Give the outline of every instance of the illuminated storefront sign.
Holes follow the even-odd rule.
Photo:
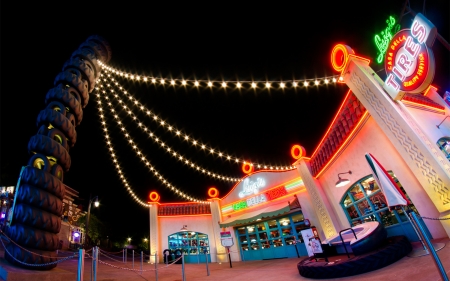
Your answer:
[[[282,185],[279,185],[272,188],[264,191],[254,196],[243,199],[222,207],[221,210],[222,214],[227,214],[256,206],[276,199],[287,195],[292,192],[297,192],[297,190],[304,186],[303,180],[301,178],[297,178]]]
[[[395,24],[396,22],[394,17],[390,16],[388,20],[386,20],[387,26],[386,28],[374,37],[375,44],[378,49],[377,61],[378,63],[382,63],[385,54],[388,48],[389,44],[389,43],[393,37],[393,34],[397,33],[400,29],[400,25],[399,24]]]
[[[253,194],[257,194],[259,192],[259,188],[264,187],[266,184],[265,180],[262,178],[257,178],[256,181],[253,181],[249,179],[251,178],[246,178],[243,182],[243,192],[242,190],[239,194],[239,197],[242,198],[249,195]]]
[[[285,187],[279,187],[268,191],[266,194],[269,200],[272,200],[283,196],[287,194]]]
[[[266,195],[267,194],[259,194],[259,195],[249,198],[246,200],[247,204],[247,207],[249,207],[263,203],[268,201]]]
[[[406,92],[411,93],[419,93],[425,90],[430,84],[434,76],[434,57],[432,51],[427,47],[431,47],[436,36],[436,27],[421,14],[417,14],[410,29],[402,30],[396,34],[394,36],[389,44],[385,59],[385,69],[387,74],[387,78],[383,87],[393,99],[397,100],[401,99]]]

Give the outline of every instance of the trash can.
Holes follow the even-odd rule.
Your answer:
[[[164,263],[167,264],[168,264],[173,261],[172,255],[172,251],[170,249],[166,249],[163,251]]]
[[[177,249],[176,251],[175,249],[175,259],[180,259],[175,262],[177,264],[182,264],[182,260],[181,258],[182,254],[181,250]]]

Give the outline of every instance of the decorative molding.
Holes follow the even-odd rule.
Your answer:
[[[444,183],[430,163],[430,162],[423,154],[414,142],[402,128],[402,127],[383,104],[376,94],[374,94],[361,78],[357,75],[357,71],[352,71],[350,75],[350,81],[358,88],[359,92],[370,104],[374,110],[374,112],[370,112],[372,116],[377,115],[402,147],[404,148],[411,160],[413,160],[415,164],[419,169],[423,176],[427,178],[428,183],[432,186],[434,191],[438,193],[443,205],[450,203],[449,189],[444,184]]]

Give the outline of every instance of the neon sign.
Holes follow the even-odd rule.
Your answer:
[[[260,188],[265,186],[265,180],[262,178],[257,178],[256,181],[252,181],[248,178],[246,178],[243,182],[243,192],[242,190],[239,194],[239,197],[242,198],[248,195],[255,194],[257,194]]]
[[[282,186],[268,191],[266,194],[268,196],[269,200],[272,200],[278,198],[287,194],[286,188]]]
[[[388,20],[386,20],[386,22],[388,26],[379,34],[375,35],[374,40],[375,40],[375,44],[378,49],[379,54],[378,52],[377,61],[378,63],[382,63],[383,59],[384,56],[388,48],[389,44],[389,43],[393,37],[393,34],[397,33],[400,29],[400,25],[394,23],[396,22],[394,17],[390,16]]]
[[[385,59],[385,69],[387,74],[387,78],[383,87],[393,99],[398,100],[402,98],[405,92],[414,93],[419,93],[425,90],[430,84],[434,76],[434,57],[432,52],[428,47],[432,46],[437,33],[436,28],[432,23],[419,13],[414,19],[411,29],[402,30],[393,37],[389,44]]]

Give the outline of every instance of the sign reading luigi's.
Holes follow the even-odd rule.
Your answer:
[[[387,76],[383,87],[394,100],[401,100],[405,93],[421,93],[430,85],[434,77],[435,67],[434,57],[431,49],[429,49],[433,44],[437,34],[436,27],[427,19],[422,14],[418,13],[415,17],[411,28],[402,30],[395,34],[390,42],[385,58],[385,68]]]

